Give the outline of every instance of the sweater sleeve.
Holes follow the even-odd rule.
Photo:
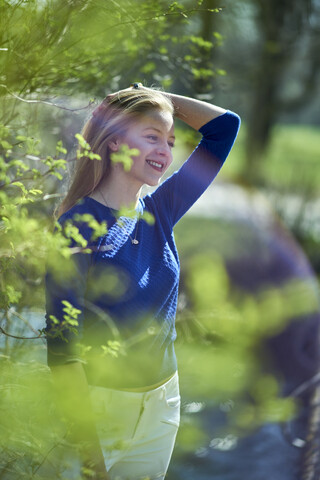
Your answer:
[[[79,345],[81,341],[84,317],[83,313],[84,305],[84,297],[86,285],[86,281],[91,261],[91,253],[75,253],[63,262],[63,268],[53,269],[47,268],[45,280],[46,300],[46,322],[47,358],[48,366],[52,366],[75,362],[83,362]],[[78,227],[80,233],[85,240],[89,241],[91,236],[91,230],[84,224],[76,225],[73,221],[72,223]],[[72,309],[68,311],[68,304],[78,310],[74,318],[72,314]],[[66,219],[63,215],[58,222],[63,226]],[[70,241],[70,248],[76,246],[75,241]],[[72,321],[76,318],[76,322]]]
[[[186,213],[212,182],[218,173],[229,153],[233,145],[239,130],[240,124],[240,116],[230,111],[228,111],[223,114],[213,119],[201,127],[199,131],[203,136],[201,141],[182,167],[161,184],[151,196],[156,204],[157,210],[162,212],[166,219],[171,222],[172,227],[177,223],[182,216]]]

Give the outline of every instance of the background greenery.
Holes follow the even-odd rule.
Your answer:
[[[0,298],[0,361],[1,375],[0,478],[64,478],[60,451],[67,445],[63,425],[57,422],[41,329],[44,325],[44,300],[43,283],[47,251],[56,252],[55,261],[58,266],[69,254],[67,242],[52,234],[54,208],[66,188],[66,173],[73,164],[76,145],[75,134],[80,131],[85,118],[105,95],[136,81],[207,100],[235,111],[242,116],[242,126],[237,142],[219,178],[223,185],[237,185],[246,195],[258,191],[266,198],[305,251],[317,275],[320,271],[320,219],[318,214],[320,165],[319,160],[319,27],[320,5],[318,0],[288,1],[238,0],[224,3],[213,0],[193,0],[180,2],[128,0],[41,0],[12,1],[0,0]],[[261,285],[258,296],[235,286],[226,266],[230,256],[243,257],[244,245],[236,239],[243,238],[254,244],[255,237],[246,238],[246,223],[204,218],[199,211],[181,222],[176,231],[183,269],[178,324],[180,339],[177,346],[181,367],[181,384],[186,400],[178,446],[182,452],[194,452],[208,442],[207,433],[195,415],[190,415],[193,403],[212,405],[237,399],[240,406],[228,415],[227,424],[236,426],[239,435],[243,430],[268,421],[288,419],[298,407],[292,400],[282,396],[281,376],[265,367],[257,351],[264,340],[282,331],[291,320],[292,312],[284,307],[288,294],[271,280]],[[301,316],[317,312],[317,287],[311,291],[303,282],[302,288],[296,285],[289,295],[298,299],[295,308]],[[199,137],[179,123],[179,143],[176,149],[176,166],[191,152]],[[261,323],[267,299],[269,317]]]

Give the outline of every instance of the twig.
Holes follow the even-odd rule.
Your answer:
[[[71,109],[67,107],[63,107],[63,106],[50,102],[42,100],[30,100],[22,98],[9,90],[7,86],[3,84],[0,84],[0,87],[4,88],[11,96],[22,102],[30,104],[43,104],[72,112],[76,112],[87,109],[93,104],[95,103],[95,100],[90,100],[88,104],[86,106],[74,109]]]
[[[297,397],[299,396],[311,387],[315,385],[319,384],[320,380],[320,372],[318,372],[310,378],[301,384],[296,388],[288,395],[291,397]]]
[[[21,320],[36,334],[37,334],[37,332],[30,323],[30,322],[17,312],[11,308],[10,310],[9,308],[8,314],[11,315],[11,314],[14,315]],[[44,337],[39,337],[41,338],[42,338],[43,343],[45,343]],[[34,338],[39,338],[38,336]]]
[[[32,473],[34,476],[47,459],[51,452],[63,442],[59,441],[53,445],[43,457],[42,461],[39,464],[35,469]],[[63,438],[63,439],[66,438],[67,434],[68,433],[66,433]]]
[[[0,332],[4,334],[6,336],[12,338],[26,340],[42,338],[43,337],[42,333],[35,337],[27,337],[17,336],[10,334],[7,332],[0,326]]]

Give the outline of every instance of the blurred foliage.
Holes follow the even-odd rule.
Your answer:
[[[297,195],[304,199],[316,199],[319,194],[319,180],[320,172],[318,139],[319,132],[317,127],[304,125],[284,125],[280,124],[273,127],[269,145],[264,156],[263,162],[254,166],[256,178],[255,186],[272,192]],[[231,181],[235,181],[250,186],[246,176],[245,142],[247,131],[247,125],[243,122],[236,143],[221,173],[221,178]]]
[[[58,192],[67,167],[75,160],[68,151],[75,145],[74,135],[80,128],[80,111],[88,111],[95,99],[137,80],[166,87],[180,85],[189,93],[207,94],[213,81],[227,73],[213,62],[215,52],[223,40],[222,34],[212,29],[213,19],[221,16],[217,2],[199,0],[182,2],[122,0],[117,1],[5,0],[0,3],[0,264],[0,366],[1,374],[0,479],[27,479],[72,478],[71,474],[62,473],[65,468],[75,469],[75,450],[68,444],[65,425],[58,420],[49,372],[44,363],[43,323],[36,325],[33,316],[42,315],[44,303],[43,280],[47,262],[58,271],[65,267],[73,252],[86,249],[86,243],[75,227],[53,234],[52,203],[60,196]],[[255,347],[262,339],[283,329],[294,308],[301,309],[301,315],[315,308],[312,302],[306,307],[298,301],[299,285],[288,284],[279,290],[262,290],[258,298],[233,290],[223,259],[217,255],[203,257],[203,251],[212,249],[212,236],[205,236],[197,243],[194,226],[184,224],[182,251],[188,299],[178,318],[180,339],[177,344],[183,393],[197,403],[239,398],[240,408],[230,414],[229,421],[241,429],[268,421],[280,421],[291,417],[295,409],[292,401],[283,398],[276,380],[269,373],[261,377]],[[297,164],[306,161],[316,164],[316,146],[314,132],[298,129],[293,131],[283,127],[270,150],[263,177],[268,185],[282,190],[286,181],[288,151]],[[202,425],[185,405],[179,443],[185,451],[193,451],[205,441]],[[219,241],[222,252],[240,256],[242,252],[227,240],[233,236],[232,226],[224,226]],[[231,167],[227,175],[239,175],[246,171],[244,141],[240,139],[238,153],[233,153],[237,167]],[[117,340],[110,340],[102,349],[102,354],[117,359],[123,344]],[[77,315],[69,304],[66,313],[74,328]],[[106,227],[86,219],[98,234]],[[190,148],[194,143],[193,135],[186,133],[183,138]],[[260,323],[256,320],[267,313],[273,321]],[[281,297],[297,299],[284,308]],[[301,183],[293,176],[291,183],[297,190]],[[70,240],[75,242],[75,251],[69,248]],[[248,394],[254,402],[243,399]],[[82,477],[79,469],[74,478]]]
[[[319,6],[317,0],[307,0],[303,2],[287,0],[272,0],[268,2],[255,1],[251,2],[255,9],[256,26],[260,33],[256,48],[259,58],[258,68],[252,70],[255,86],[252,94],[250,115],[248,117],[248,133],[246,141],[246,149],[249,167],[261,159],[269,143],[272,127],[283,111],[294,110],[308,102],[312,101],[313,95],[316,91],[317,81],[320,69],[319,57],[317,53],[319,46],[318,26],[312,22],[312,18],[319,17]],[[298,74],[300,88],[290,95],[287,94],[288,72],[290,72],[295,61],[297,49],[304,43],[304,70],[302,74]],[[304,34],[304,42],[300,38]]]
[[[296,278],[294,263],[298,261],[285,238],[274,238],[272,251],[267,238],[248,221],[224,219],[217,214],[212,218],[185,217],[177,226],[175,232],[182,265],[181,277],[180,308],[177,320],[178,339],[176,349],[178,355],[182,394],[184,401],[181,432],[178,436],[176,455],[186,459],[188,453],[200,457],[210,456],[211,449],[226,450],[233,449],[241,438],[262,424],[283,423],[298,415],[302,405],[292,397],[283,395],[286,383],[293,381],[285,373],[285,361],[292,365],[293,370],[305,361],[294,356],[299,340],[297,336],[290,336],[287,342],[298,342],[288,347],[283,339],[279,349],[286,351],[287,359],[277,364],[268,342],[278,335],[287,335],[289,330],[303,324],[308,330],[307,318],[319,311],[319,299],[315,282],[300,272],[301,278]],[[292,260],[288,262],[283,256],[273,257],[281,248],[282,241],[292,256]],[[202,433],[194,436],[194,444],[189,446],[189,439],[198,428]],[[213,422],[214,429],[208,428],[206,422]],[[280,282],[276,278],[280,271],[282,278]],[[273,262],[279,263],[279,271]],[[316,360],[313,371],[317,371]],[[307,349],[305,355],[312,355]]]
[[[308,257],[315,271],[319,276],[320,268],[320,233],[319,198],[320,173],[319,152],[319,127],[309,125],[283,124],[274,125],[271,135],[269,144],[263,158],[263,162],[254,165],[255,173],[255,185],[251,184],[247,176],[245,145],[247,130],[247,125],[243,122],[237,141],[224,167],[218,178],[228,182],[235,182],[250,190],[257,188],[267,197],[273,209],[280,217],[302,246]]]
[[[301,195],[306,200],[317,198],[319,194],[320,176],[319,151],[319,130],[315,127],[290,125],[292,126],[277,125],[273,130],[269,147],[266,153],[263,165],[261,171],[260,184],[264,183],[271,190],[283,191],[282,193]]]

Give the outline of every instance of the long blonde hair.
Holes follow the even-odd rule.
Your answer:
[[[70,187],[60,206],[58,207],[56,216],[59,217],[64,213],[71,208],[82,198],[92,193],[99,185],[102,180],[110,173],[111,165],[109,144],[113,137],[124,134],[131,121],[153,110],[169,111],[173,116],[174,110],[173,105],[169,97],[157,90],[146,89],[126,89],[110,97],[106,97],[100,105],[96,108],[91,116],[84,125],[81,135],[90,146],[92,152],[100,156],[102,160],[92,159],[82,153],[78,158]],[[83,152],[83,148],[79,147],[79,152]]]

